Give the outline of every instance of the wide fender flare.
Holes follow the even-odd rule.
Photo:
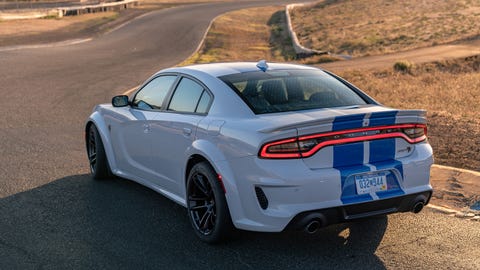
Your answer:
[[[238,191],[233,172],[228,161],[222,151],[213,143],[209,141],[205,140],[197,140],[192,143],[192,147],[187,151],[187,161],[184,166],[184,171],[186,171],[189,158],[195,155],[201,156],[207,160],[216,172],[217,174],[221,175],[222,179],[223,186],[225,187],[226,193],[227,203],[232,196],[233,195],[237,195],[234,197],[238,197]]]
[[[245,218],[246,214],[242,206],[241,197],[239,191],[241,190],[237,185],[237,181],[242,181],[235,178],[235,174],[230,165],[235,163],[235,160],[227,159],[223,153],[214,143],[204,140],[198,140],[193,143],[188,156],[199,155],[205,158],[209,162],[216,172],[218,174],[222,176],[221,180],[226,192],[225,191],[225,196],[232,220],[236,224],[241,220]],[[185,166],[187,166],[186,162]]]
[[[199,139],[201,140],[196,140],[192,143],[192,147],[190,147],[187,151],[187,156],[192,156],[196,154],[201,155],[208,160],[212,164],[218,161],[221,161],[226,159],[225,155],[222,152],[215,144],[207,140]]]
[[[105,121],[102,115],[98,111],[94,111],[90,116],[86,123],[85,128],[85,132],[88,132],[89,123],[93,123],[96,126],[102,140],[105,151],[107,158],[111,171],[115,174],[117,169],[116,162],[111,142],[110,137],[108,130],[108,126]]]

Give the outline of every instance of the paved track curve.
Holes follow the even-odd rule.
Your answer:
[[[150,75],[162,68],[173,66],[188,57],[196,48],[203,36],[210,22],[217,16],[225,12],[247,7],[287,3],[287,1],[249,1],[207,4],[160,10],[137,18],[122,27],[89,42],[68,46],[0,51],[0,114],[4,117],[0,118],[0,161],[2,165],[0,171],[0,198],[36,187],[65,176],[87,172],[83,141],[83,123],[95,104],[109,102],[112,95],[139,84]]]
[[[83,141],[83,122],[95,104],[109,101],[112,95],[134,86],[159,69],[174,65],[189,56],[195,49],[212,19],[221,13],[246,7],[295,2],[291,1],[242,1],[197,5],[157,11],[138,18],[123,27],[90,42],[62,47],[27,49],[0,52],[0,175],[0,269],[187,269],[198,268],[225,269],[332,269],[357,268],[374,269],[397,268],[451,268],[480,269],[480,224],[436,214],[428,210],[418,215],[409,214],[397,215],[329,227],[312,237],[296,232],[265,234],[242,232],[232,243],[222,246],[207,246],[194,237],[183,208],[137,184],[121,180],[97,182],[90,179]]]

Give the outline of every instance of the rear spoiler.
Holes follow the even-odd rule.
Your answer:
[[[329,126],[335,123],[345,122],[346,123],[350,122],[355,123],[362,121],[362,126],[381,126],[383,121],[381,120],[387,120],[396,124],[413,123],[426,124],[426,110],[392,110],[390,111],[384,111],[368,113],[354,114],[342,115],[294,123],[261,129],[257,132],[266,133],[271,133],[293,129],[298,129],[316,126]]]

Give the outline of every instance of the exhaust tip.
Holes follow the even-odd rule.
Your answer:
[[[316,233],[321,226],[321,223],[319,221],[315,220],[314,220],[310,222],[305,226],[305,230],[308,234],[312,234]]]
[[[416,203],[415,204],[412,210],[413,213],[417,213],[421,212],[424,206],[424,202],[422,201]]]

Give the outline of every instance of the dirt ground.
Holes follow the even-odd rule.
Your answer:
[[[459,169],[453,169],[450,167],[446,167],[438,165],[434,165],[431,170],[431,181],[434,188],[434,193],[430,203],[440,206],[454,209],[466,212],[472,211],[471,206],[480,201],[480,173],[478,172],[467,171]],[[475,209],[480,211],[480,204]]]
[[[61,19],[41,19],[14,21],[6,21],[0,22],[0,47],[20,45],[28,45],[35,44],[50,43],[74,39],[88,38],[97,36],[112,28],[132,19],[151,10],[150,8],[142,8],[138,9],[130,9],[122,11],[118,13],[99,13]],[[431,181],[434,188],[434,192],[431,203],[437,205],[463,211],[470,211],[470,207],[480,200],[480,173],[467,171],[459,169],[453,169],[435,165],[431,171]],[[333,68],[337,73],[347,68],[352,69],[361,69],[363,66],[362,61],[342,61]],[[375,56],[375,63],[382,62],[381,56]],[[385,56],[386,60],[396,56],[391,54]],[[443,162],[441,163],[455,166],[459,164],[453,164]],[[455,48],[453,46],[449,51],[450,55]],[[430,51],[429,56],[436,55]],[[472,151],[478,151],[478,149],[469,149]],[[368,58],[362,58],[368,62]],[[233,20],[228,23],[235,23]],[[387,61],[389,66],[391,61]],[[345,63],[345,67],[340,66]],[[156,0],[161,2],[164,0]]]

